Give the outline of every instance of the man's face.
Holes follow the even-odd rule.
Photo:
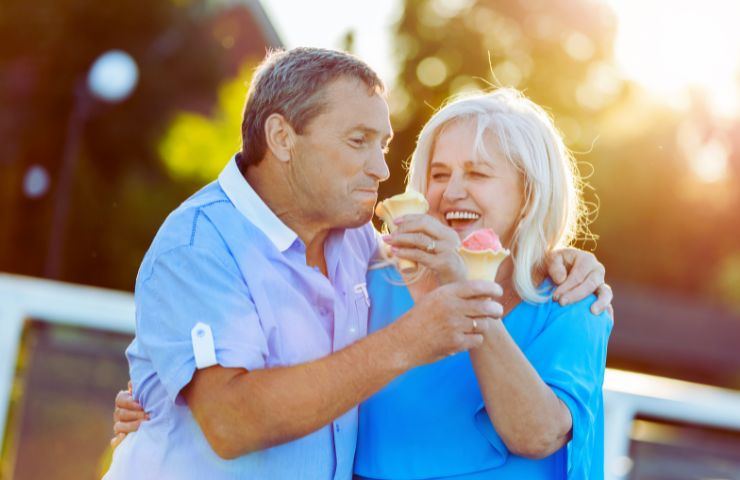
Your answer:
[[[385,151],[392,135],[388,107],[384,99],[377,94],[369,92],[368,87],[358,79],[340,78],[325,87],[324,96],[326,104],[325,111],[310,121],[301,135],[297,135],[291,169],[291,184],[303,203],[300,208],[314,221],[327,224],[333,228],[352,228],[360,226],[371,219],[377,198],[379,183],[387,179],[389,172],[385,159]]]

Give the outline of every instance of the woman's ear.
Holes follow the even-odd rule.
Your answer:
[[[287,162],[291,160],[296,134],[292,127],[282,115],[277,113],[273,113],[266,119],[264,128],[266,141],[268,150],[280,161]]]

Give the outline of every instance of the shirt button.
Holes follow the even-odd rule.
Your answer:
[[[354,334],[356,332],[356,328],[354,327],[350,327],[349,330],[350,333]]]
[[[338,432],[340,431],[340,427],[337,423],[335,426],[335,431]]]

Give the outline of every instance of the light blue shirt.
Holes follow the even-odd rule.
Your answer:
[[[190,336],[199,322],[211,329],[214,347],[205,349],[218,365],[252,370],[294,365],[326,356],[366,335],[369,302],[365,286],[366,267],[377,246],[372,225],[332,232],[324,246],[329,278],[306,264],[305,245],[267,206],[246,182],[232,158],[217,180],[190,197],[165,220],[143,261],[136,282],[136,337],[126,351],[135,397],[152,417],[135,433],[129,434],[116,451],[106,479],[308,479],[312,480],[351,479],[357,432],[357,411],[356,407],[326,426],[302,438],[231,460],[220,459],[212,450],[179,393],[196,371],[195,336]]]
[[[532,460],[517,456],[509,451],[490,421],[468,353],[464,352],[406,372],[360,406],[359,429],[355,471],[360,476],[385,480],[432,479],[464,480],[505,479],[517,480],[603,479],[603,411],[602,388],[608,338],[614,323],[606,313],[596,317],[589,311],[595,297],[591,296],[566,308],[551,300],[538,304],[522,302],[502,320],[508,332],[543,380],[569,409],[573,422],[573,438],[567,445],[545,459]],[[373,303],[370,314],[369,332],[384,328],[413,307],[413,300],[395,269],[390,267],[369,271],[368,286]],[[552,285],[548,280],[543,286],[549,296]]]

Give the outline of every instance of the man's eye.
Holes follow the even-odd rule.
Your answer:
[[[355,146],[363,146],[365,143],[366,142],[364,138],[351,138],[349,142]]]
[[[431,176],[432,179],[436,181],[441,181],[447,179],[449,176],[449,174],[445,173],[433,173]]]

